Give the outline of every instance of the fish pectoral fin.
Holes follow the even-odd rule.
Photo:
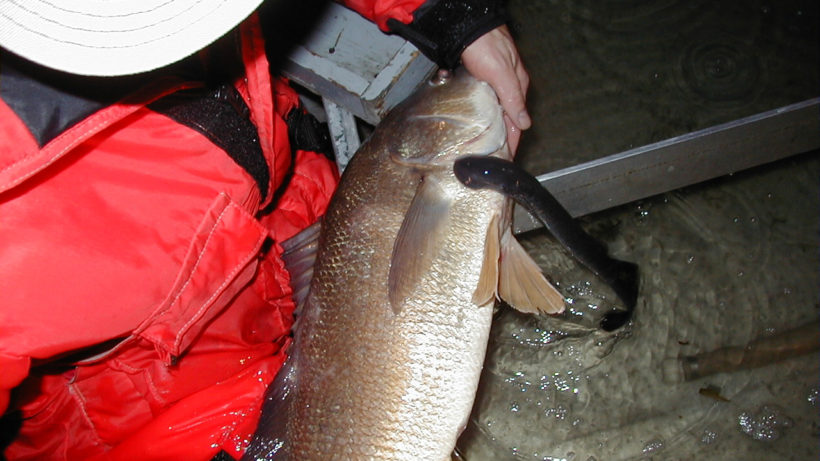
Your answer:
[[[472,301],[478,306],[483,306],[490,302],[497,294],[499,277],[500,249],[500,232],[499,215],[494,215],[491,219],[485,238],[484,255],[478,283],[476,289],[473,294]]]
[[[498,288],[499,296],[512,307],[524,313],[541,313],[554,314],[564,312],[564,297],[544,276],[538,266],[515,238],[510,230],[506,229],[500,240],[501,249]]]
[[[391,306],[396,314],[400,313],[409,295],[415,290],[423,275],[429,271],[434,256],[438,251],[445,236],[450,208],[450,201],[441,187],[433,180],[425,178],[419,186],[403,221],[394,244],[388,278],[388,293]]]
[[[290,281],[294,300],[297,306],[297,311],[293,313],[298,316],[308,295],[313,275],[313,271],[318,251],[318,241],[321,230],[321,219],[315,223],[301,231],[296,235],[281,243],[283,251],[281,257],[290,276]]]

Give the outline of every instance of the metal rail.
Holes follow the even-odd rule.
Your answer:
[[[801,102],[690,133],[539,176],[538,179],[574,217],[581,216],[777,160],[820,148],[820,97]],[[516,207],[514,219],[514,233],[520,233],[540,227],[539,223],[520,207]]]

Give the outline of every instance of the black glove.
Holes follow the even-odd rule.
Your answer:
[[[482,35],[504,24],[507,18],[502,0],[428,0],[415,11],[411,22],[406,24],[394,19],[389,19],[386,25],[394,32],[415,45],[423,53],[441,67],[447,69],[453,69],[459,64],[461,54],[466,47]]]

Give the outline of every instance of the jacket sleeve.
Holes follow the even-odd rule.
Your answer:
[[[413,14],[421,5],[425,3],[425,0],[340,0],[340,3],[357,12],[366,18],[376,23],[383,31],[388,32],[392,31],[387,24],[389,19],[397,20],[403,23],[410,23],[413,19]]]
[[[441,67],[451,69],[459,64],[461,54],[466,47],[483,34],[505,23],[507,18],[502,0],[343,0],[344,4],[376,23],[384,31],[398,34],[415,45],[423,53]]]

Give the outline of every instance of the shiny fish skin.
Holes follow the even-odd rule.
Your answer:
[[[487,85],[461,72],[441,84],[432,84],[392,111],[353,158],[323,220],[318,255],[310,290],[298,320],[288,362],[269,390],[261,423],[245,459],[449,460],[457,438],[465,425],[472,406],[485,353],[494,303],[492,296],[477,305],[473,301],[485,256],[485,241],[490,227],[509,228],[510,201],[494,191],[472,191],[461,185],[451,172],[454,159],[466,154],[495,155],[508,158],[502,114],[495,95]],[[411,250],[393,249],[398,235],[412,229],[404,245],[419,245]],[[417,201],[435,205],[416,215]],[[391,260],[404,261],[391,275]],[[399,288],[390,299],[391,279]]]

